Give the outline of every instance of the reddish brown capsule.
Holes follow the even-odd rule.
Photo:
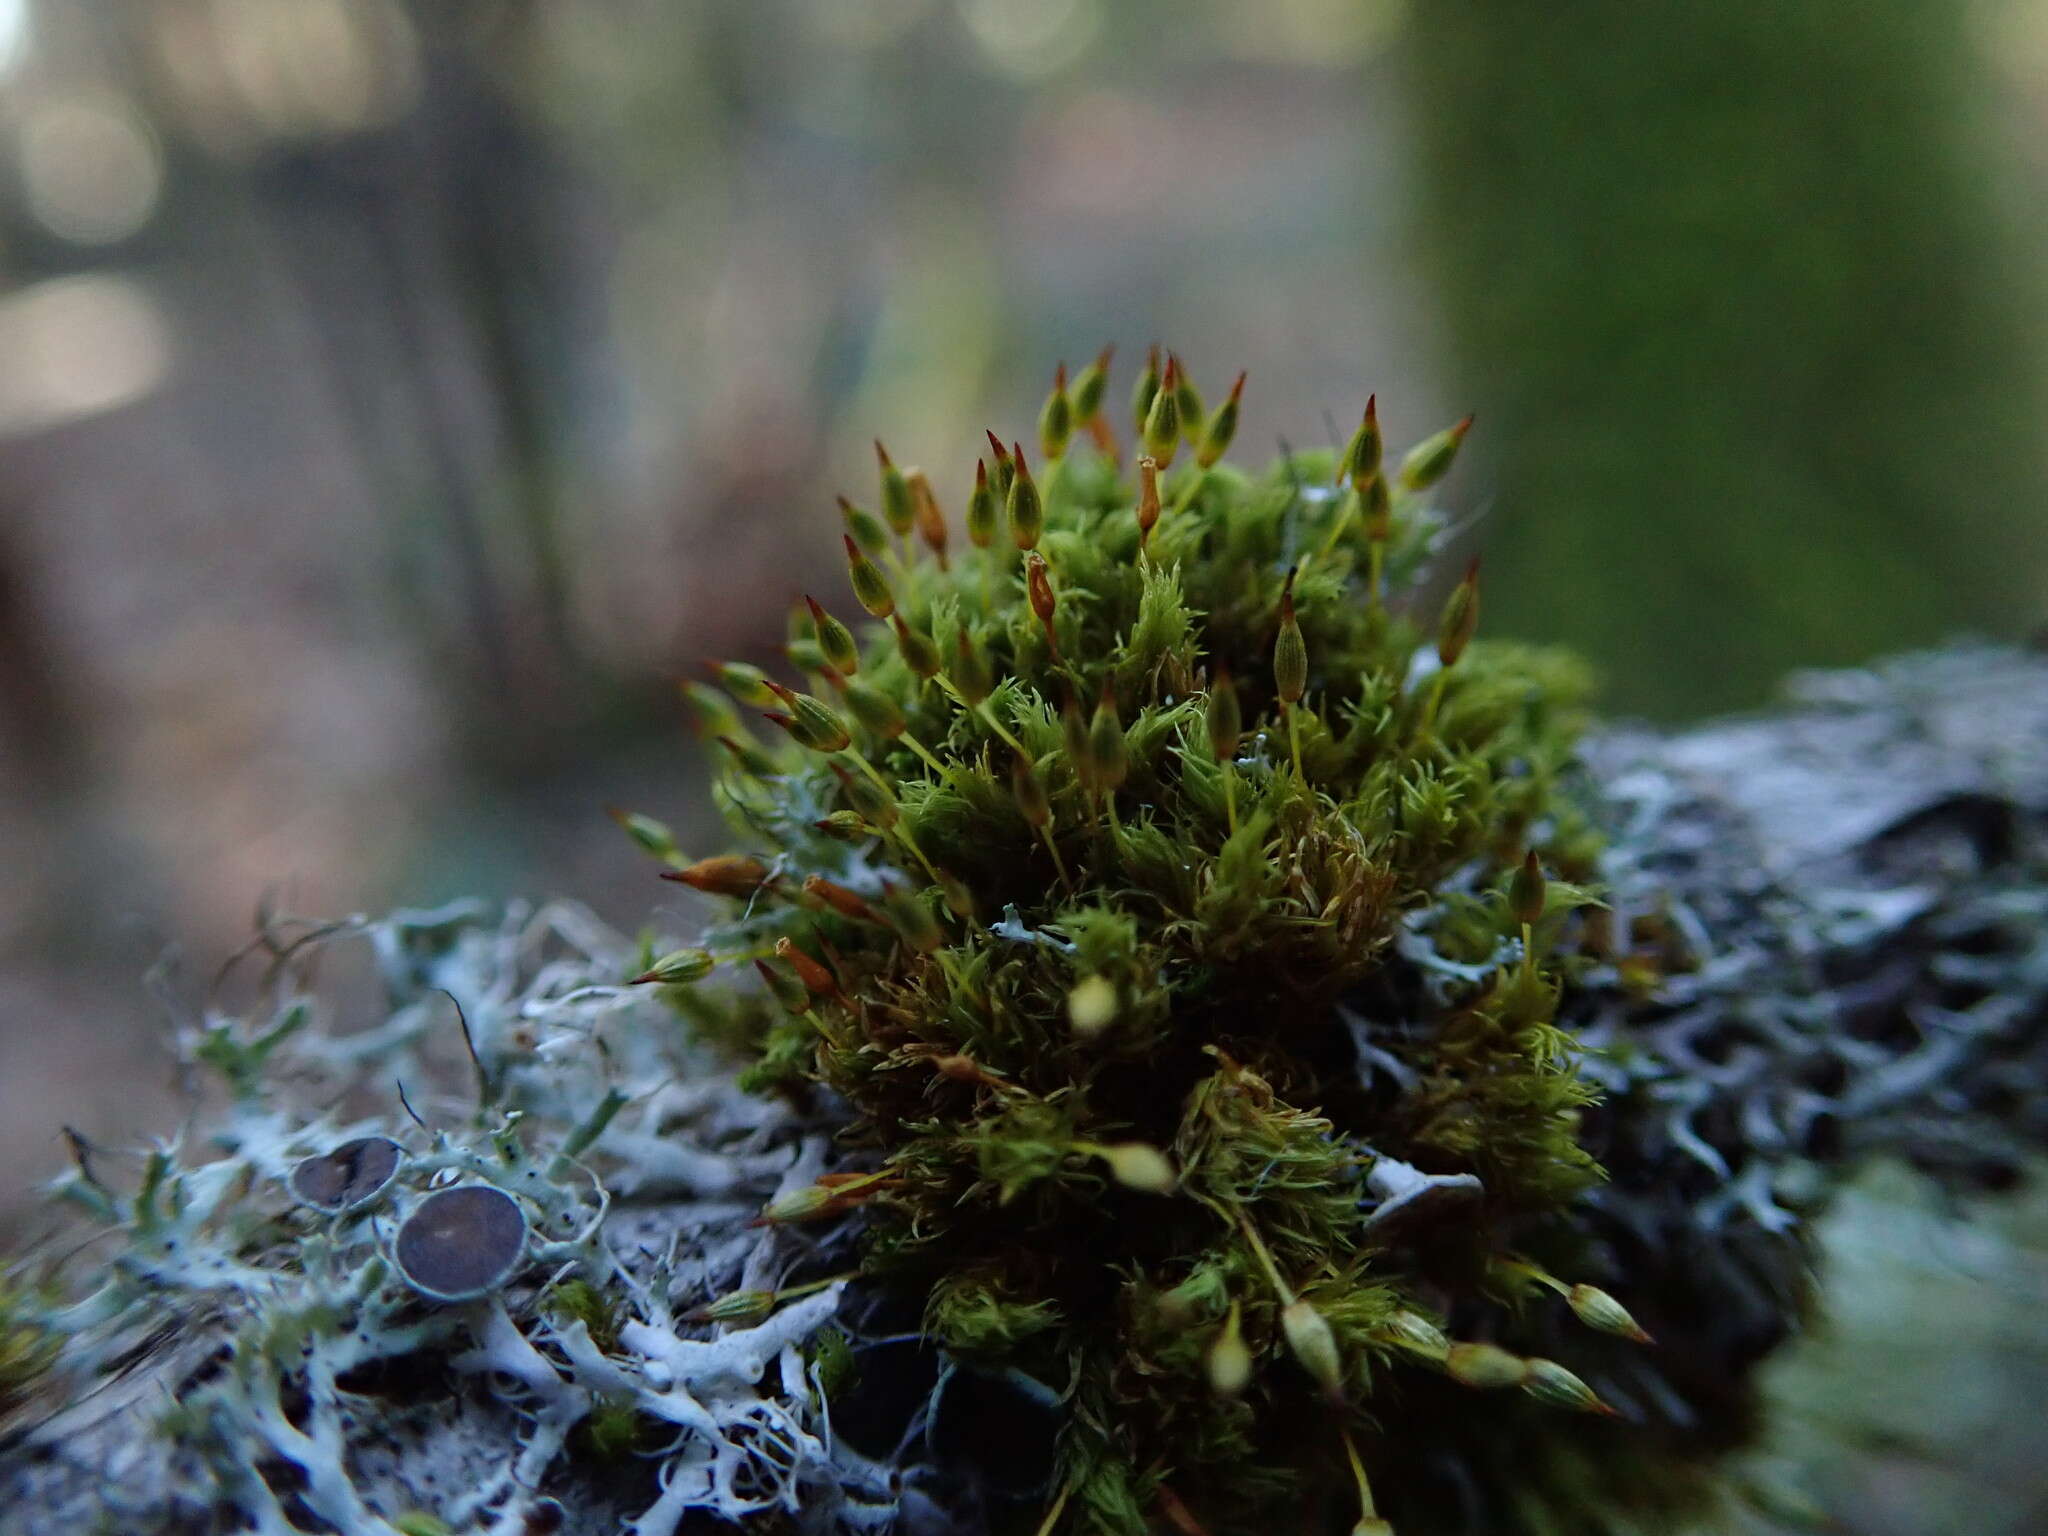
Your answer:
[[[746,855],[726,854],[701,859],[682,869],[661,871],[661,878],[681,883],[708,894],[736,897],[750,896],[770,877],[767,867],[758,860]]]
[[[802,889],[806,894],[845,916],[860,921],[879,921],[865,900],[853,891],[814,873],[804,879]]]
[[[907,476],[912,497],[915,520],[919,535],[934,554],[941,572],[948,569],[947,545],[948,529],[927,477],[921,469],[913,469]]]
[[[960,1054],[931,1057],[931,1066],[941,1075],[955,1081],[979,1083],[987,1079],[988,1074],[968,1056]]]
[[[775,947],[776,956],[790,966],[809,992],[819,995],[829,995],[838,992],[837,983],[832,974],[825,966],[798,948],[791,939],[784,937],[777,940]]]
[[[1160,518],[1161,502],[1158,484],[1158,461],[1147,454],[1139,459],[1140,481],[1140,495],[1136,511],[1136,516],[1141,535],[1141,548],[1145,545],[1153,528]]]
[[[1059,653],[1053,623],[1056,607],[1056,598],[1049,580],[1049,569],[1044,559],[1034,551],[1029,556],[1027,562],[1027,588],[1032,609],[1041,621],[1050,653],[1057,659]]]

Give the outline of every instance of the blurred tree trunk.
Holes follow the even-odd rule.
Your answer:
[[[1507,629],[1566,640],[1612,665],[1615,702],[1670,715],[1752,703],[1784,665],[1846,662],[1964,628],[2011,635],[2038,618],[2044,545],[2034,516],[2048,499],[2040,310],[2001,219],[1980,113],[1993,93],[1968,36],[1971,9],[1942,0],[1727,0],[1707,6],[1647,6],[1624,0],[1502,5],[1436,0],[1415,8],[1411,37],[1426,263],[1439,282],[1463,387],[1502,498],[1484,538],[1499,578],[1488,604]]]

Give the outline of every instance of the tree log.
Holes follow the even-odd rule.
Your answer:
[[[176,1140],[133,1158],[81,1146],[59,1190],[96,1229],[58,1269],[53,1243],[0,1296],[0,1528],[20,1533],[299,1532],[672,1533],[711,1514],[769,1529],[973,1532],[1038,1474],[1023,1450],[1049,1434],[1055,1407],[944,1362],[915,1337],[917,1307],[840,1278],[856,1263],[857,1212],[761,1225],[759,1212],[834,1167],[832,1105],[755,1098],[677,1019],[686,991],[629,984],[646,959],[572,906],[501,912],[471,904],[330,925],[272,922],[236,976],[255,974],[232,1018],[217,989],[178,1017],[184,1059],[229,1089]],[[1644,1447],[1713,1481],[1721,1456],[1756,1433],[1755,1367],[1796,1333],[1813,1306],[1814,1222],[1857,1165],[1891,1154],[1958,1188],[2004,1189],[2048,1130],[2048,657],[1960,647],[1792,681],[1784,709],[1671,734],[1611,728],[1586,744],[1581,793],[1609,830],[1605,902],[1570,985],[1567,1015],[1603,1094],[1585,1137],[1610,1174],[1576,1218],[1583,1276],[1626,1298],[1657,1349],[1574,1334],[1575,1367],[1621,1417],[1580,1475],[1592,1497]],[[516,1278],[474,1300],[423,1296],[434,1242],[468,1263],[476,1240],[428,1229],[418,1210],[433,1188],[481,1181],[519,1194],[529,1225]],[[1531,1475],[1510,1416],[1415,1468],[1434,1529],[1503,1529],[1517,1478]],[[379,1023],[347,1032],[325,1018],[304,974],[315,954],[365,943],[387,1000]],[[380,1189],[356,1162],[301,1168],[371,1135],[401,1143],[403,1162]],[[295,1199],[335,1172],[322,1205]]]

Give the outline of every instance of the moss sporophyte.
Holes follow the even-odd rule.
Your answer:
[[[1341,451],[1290,454],[1256,474],[1225,463],[1244,380],[1209,412],[1180,358],[1153,354],[1131,398],[1132,474],[1105,413],[1107,353],[1070,382],[1062,369],[1037,423],[1035,452],[995,433],[964,486],[966,544],[951,551],[934,480],[878,451],[880,519],[841,500],[850,597],[873,623],[814,593],[796,610],[788,683],[737,663],[714,669],[726,693],[689,685],[739,851],[690,862],[644,817],[627,824],[673,878],[730,905],[701,942],[646,969],[702,1032],[747,1054],[756,1091],[843,1103],[842,1168],[764,1213],[775,1224],[861,1212],[860,1283],[917,1299],[926,1335],[956,1362],[1037,1382],[1061,1410],[1055,1469],[1019,1530],[1228,1532],[1311,1509],[1315,1528],[1385,1531],[1443,1440],[1598,1437],[1607,1406],[1570,1366],[1512,1348],[1519,1324],[1541,1307],[1648,1345],[1621,1298],[1573,1281],[1572,1207],[1602,1178],[1580,1126],[1593,1095],[1556,1013],[1598,848],[1560,786],[1588,689],[1580,665],[1553,651],[1480,638],[1477,565],[1441,604],[1417,596],[1446,526],[1429,499],[1451,469],[1469,419],[1384,466],[1376,400]]]

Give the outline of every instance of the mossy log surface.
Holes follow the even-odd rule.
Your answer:
[[[569,907],[508,915],[466,906],[345,925],[321,940],[368,939],[389,993],[388,1023],[346,1036],[283,1004],[269,1032],[229,1034],[203,1009],[182,1026],[191,1055],[242,1086],[233,1106],[177,1144],[131,1160],[87,1149],[65,1192],[106,1228],[103,1285],[45,1294],[34,1259],[0,1293],[0,1531],[83,1532],[673,1532],[720,1513],[756,1530],[1005,1531],[1043,1483],[1048,1404],[940,1360],[897,1300],[838,1279],[854,1260],[859,1213],[822,1228],[757,1224],[763,1205],[833,1168],[831,1105],[751,1095],[630,976],[634,949]],[[1812,1225],[1855,1166],[1888,1154],[1962,1187],[2005,1188],[2048,1136],[2048,657],[1960,647],[1793,681],[1781,710],[1670,734],[1613,727],[1584,743],[1579,796],[1605,827],[1604,918],[1559,1015],[1589,1052],[1580,1070],[1602,1090],[1584,1139],[1611,1177],[1581,1197],[1570,1275],[1623,1296],[1654,1349],[1539,1315],[1524,1319],[1517,1347],[1566,1358],[1617,1417],[1546,1419],[1539,1403],[1478,1415],[1449,1378],[1420,1374],[1405,1399],[1410,1413],[1448,1431],[1381,1508],[1400,1532],[1525,1529],[1519,1508],[1583,1511],[1562,1529],[1620,1532],[1645,1513],[1643,1490],[1615,1486],[1654,1463],[1675,1512],[1720,1494],[1722,1454],[1759,1434],[1754,1367],[1795,1334],[1816,1305]],[[395,1243],[401,1215],[429,1190],[485,1171],[522,1192],[532,1225],[520,1278],[492,1295],[435,1306],[382,1270],[430,1240]],[[409,1148],[390,1189],[357,1214],[294,1210],[284,1182],[300,1162],[377,1133]],[[312,1113],[369,1089],[367,1113]],[[278,997],[298,996],[277,940]],[[284,1267],[250,1258],[286,1245],[298,1256]],[[1362,1074],[1400,1069],[1362,1048]]]

